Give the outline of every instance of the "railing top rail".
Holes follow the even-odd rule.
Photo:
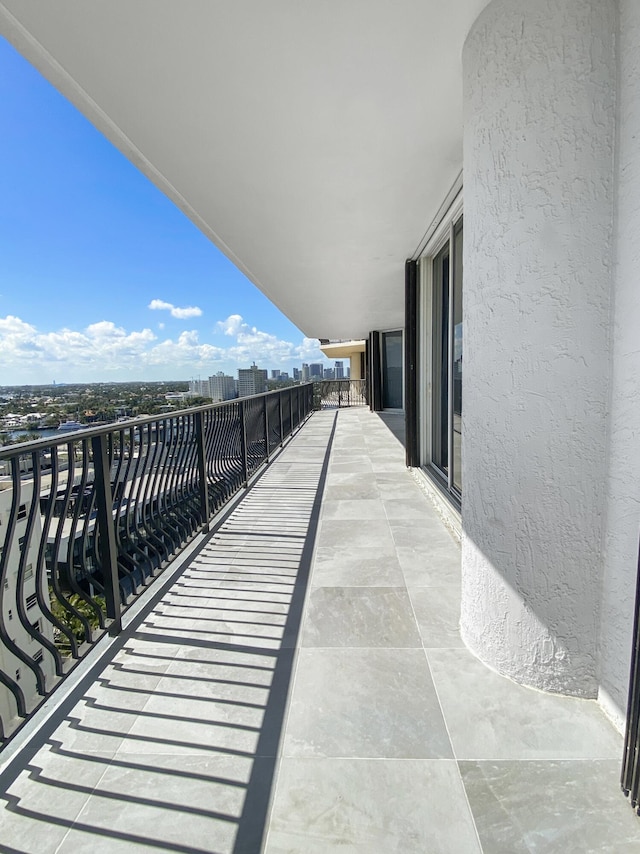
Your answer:
[[[70,441],[87,440],[93,437],[165,420],[221,408],[238,402],[276,395],[293,388],[301,388],[314,384],[310,381],[268,392],[192,407],[160,414],[132,418],[127,420],[63,433],[59,436],[52,436],[41,438],[27,442],[15,443],[0,447],[0,461],[12,459],[17,456],[24,456],[38,450],[67,445]]]

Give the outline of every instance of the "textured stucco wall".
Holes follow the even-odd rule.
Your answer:
[[[640,164],[640,3],[636,0],[620,0],[618,120],[618,142],[616,232],[616,267],[612,342],[613,354],[611,398],[609,472],[607,482],[607,525],[605,545],[605,565],[601,622],[600,701],[620,724],[626,712],[640,515]]]
[[[473,26],[464,48],[465,322],[463,555],[462,632],[467,645],[496,670],[535,687],[587,696],[597,695],[596,648],[602,578],[608,389],[614,155],[616,2],[607,0],[494,0]]]

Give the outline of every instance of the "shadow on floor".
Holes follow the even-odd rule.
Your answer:
[[[405,430],[405,415],[401,412],[390,412],[380,411],[375,413],[404,448],[405,446],[406,437]]]
[[[44,854],[90,848],[96,852],[137,848],[199,854],[253,854],[260,850],[267,820],[292,671],[336,421],[335,415],[329,424],[307,429],[268,468],[264,475],[164,588],[151,595],[142,610],[69,694],[22,751],[0,773],[2,851]]]

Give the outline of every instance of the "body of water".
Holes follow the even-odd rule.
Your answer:
[[[28,432],[32,432],[37,434],[41,438],[55,437],[58,438],[66,434],[56,428],[52,429],[38,429],[26,431],[23,430],[7,431],[9,436],[12,441],[16,441],[22,437]]]

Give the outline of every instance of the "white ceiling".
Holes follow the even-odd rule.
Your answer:
[[[365,336],[370,330],[403,326],[404,260],[412,255],[462,167],[461,48],[469,28],[489,0],[103,0],[0,0],[0,31],[172,199],[261,290],[310,337],[345,338]]]

